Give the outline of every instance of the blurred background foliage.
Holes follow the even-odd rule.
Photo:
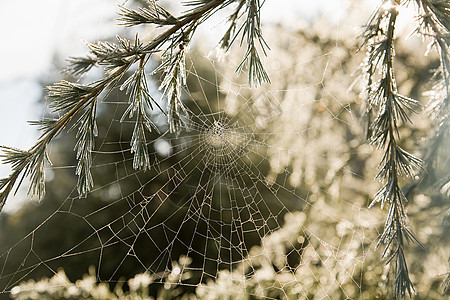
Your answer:
[[[190,51],[189,73],[185,103],[193,113],[210,108],[231,118],[245,107],[251,110],[253,130],[266,133],[263,138],[268,150],[259,157],[258,168],[269,183],[278,183],[302,199],[308,199],[307,204],[292,201],[280,193],[276,196],[283,200],[283,206],[277,208],[270,190],[260,195],[271,209],[262,212],[267,234],[252,233],[246,241],[247,252],[230,271],[231,262],[205,264],[201,255],[183,256],[187,249],[174,247],[166,257],[158,250],[168,246],[168,241],[135,240],[132,255],[127,256],[133,231],[157,227],[159,223],[174,230],[181,228],[180,237],[188,244],[194,231],[206,230],[206,222],[181,223],[184,211],[174,217],[172,212],[184,203],[198,185],[201,171],[183,162],[190,154],[183,150],[167,156],[155,145],[163,138],[176,150],[191,135],[183,130],[178,137],[147,132],[152,162],[159,167],[137,173],[132,167],[132,154],[128,151],[133,125],[119,122],[125,108],[126,96],[116,88],[99,107],[97,122],[99,130],[92,172],[96,186],[87,198],[66,197],[77,183],[73,168],[56,167],[77,165],[74,154],[75,132],[62,135],[52,144],[51,159],[54,164],[43,202],[28,202],[15,212],[0,215],[0,255],[2,297],[10,296],[16,299],[195,299],[299,299],[392,298],[392,273],[380,259],[380,251],[374,247],[384,224],[385,213],[377,208],[365,209],[380,185],[373,180],[381,154],[365,143],[361,115],[363,82],[358,81],[357,71],[364,58],[357,50],[360,43],[352,30],[343,25],[337,36],[323,18],[296,30],[279,25],[266,27],[264,34],[271,48],[266,64],[272,83],[258,88],[246,88],[246,75],[238,76],[234,73],[241,54],[239,49],[233,50],[222,62],[205,58],[203,46],[198,42]],[[448,197],[423,184],[409,194],[408,212],[410,225],[425,245],[426,250],[417,245],[407,246],[409,270],[417,292],[416,299],[441,299],[448,265]],[[398,84],[402,93],[420,101],[422,108],[429,98],[423,94],[430,86],[432,71],[440,64],[434,54],[424,57],[425,47],[415,38],[409,40],[399,39],[396,56]],[[401,129],[403,147],[418,154],[433,130],[433,121],[422,112],[412,116],[414,126]],[[148,195],[156,199],[166,190],[174,191],[170,201],[145,203],[148,211],[159,209],[148,224],[144,218],[135,218]],[[172,175],[160,172],[181,165],[194,174],[179,186]],[[442,151],[434,170],[439,175],[448,171],[448,151]],[[334,238],[342,251],[333,253],[314,236],[327,241]],[[161,114],[152,116],[164,133],[166,125]],[[154,265],[155,260],[173,261],[168,273],[166,265]],[[162,231],[154,230],[148,233],[153,239],[161,236]],[[211,226],[219,223],[221,216],[211,216]],[[214,249],[212,245],[200,243],[197,247]],[[358,12],[349,7],[349,16]],[[228,193],[215,190],[214,196]],[[123,229],[131,218],[136,221]],[[188,265],[191,271],[178,271]],[[150,266],[151,273],[146,273],[144,266]],[[238,203],[245,203],[246,199],[237,199]],[[203,174],[204,179],[214,174]],[[231,253],[237,257],[243,253]]]

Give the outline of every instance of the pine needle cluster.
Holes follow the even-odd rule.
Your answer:
[[[368,130],[367,136],[371,143],[384,151],[376,178],[384,182],[384,186],[378,191],[369,207],[381,202],[381,207],[389,205],[389,211],[379,243],[384,245],[383,257],[388,257],[387,263],[393,266],[395,276],[394,283],[394,293],[396,298],[404,298],[407,292],[410,296],[415,292],[409,274],[405,254],[405,243],[415,242],[421,245],[419,241],[408,227],[406,209],[407,197],[400,183],[400,178],[406,176],[412,178],[416,177],[415,170],[420,174],[418,178],[426,177],[433,162],[436,158],[436,154],[444,135],[448,135],[448,102],[449,42],[448,37],[449,33],[450,7],[448,1],[401,1],[388,0],[383,2],[370,19],[364,31],[363,38],[368,50],[368,56],[365,69],[367,76],[367,93],[366,114],[368,122],[367,126]],[[434,76],[442,79],[441,85],[444,89],[444,95],[440,92],[436,93],[435,105],[439,108],[441,122],[435,136],[432,141],[424,162],[399,146],[400,139],[399,128],[408,125],[411,121],[409,116],[417,105],[417,101],[399,93],[396,81],[393,62],[395,55],[395,28],[400,6],[409,4],[414,2],[418,12],[418,26],[415,32],[432,40],[430,47],[435,46],[440,54],[441,67]],[[448,176],[441,185],[445,185],[448,181]]]

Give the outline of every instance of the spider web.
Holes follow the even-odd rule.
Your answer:
[[[268,68],[273,84],[255,89],[250,88],[234,74],[236,58],[226,57],[223,63],[199,54],[188,57],[188,83],[183,99],[187,114],[183,117],[184,129],[179,133],[169,132],[165,115],[157,111],[149,112],[161,133],[148,133],[148,147],[152,163],[148,170],[134,170],[130,145],[133,120],[120,121],[127,104],[125,96],[116,88],[100,106],[99,117],[109,120],[100,124],[92,169],[96,186],[86,199],[80,199],[73,191],[29,232],[15,238],[16,243],[2,252],[0,259],[0,288],[3,294],[10,294],[21,281],[38,276],[59,276],[60,266],[67,271],[74,265],[86,271],[93,264],[98,281],[111,283],[126,282],[123,277],[143,273],[148,274],[153,288],[170,290],[174,298],[179,292],[178,287],[205,297],[230,293],[237,297],[244,295],[273,299],[295,294],[304,299],[351,297],[362,294],[364,271],[368,255],[378,256],[370,250],[377,233],[374,227],[380,220],[376,210],[366,210],[366,199],[355,186],[363,182],[363,176],[349,167],[350,158],[342,156],[357,154],[353,139],[348,140],[348,127],[357,123],[349,100],[340,98],[330,92],[336,87],[328,83],[341,76],[330,72],[330,68],[344,71],[342,50],[336,42],[329,50],[309,51],[299,60],[268,58]],[[49,167],[57,178],[74,172],[75,162],[64,166]],[[38,245],[62,243],[57,254]],[[286,75],[303,73],[296,82]],[[276,78],[288,78],[289,85],[284,84]],[[296,47],[304,37],[288,46]],[[52,230],[60,234],[48,236]],[[339,146],[343,140],[349,145]]]

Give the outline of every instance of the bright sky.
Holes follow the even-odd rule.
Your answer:
[[[0,35],[2,39],[0,54],[3,60],[0,72],[0,145],[4,145],[26,149],[33,145],[38,136],[34,128],[28,125],[27,121],[40,119],[41,111],[41,106],[37,104],[42,94],[42,88],[39,81],[45,81],[46,75],[52,64],[52,59],[56,53],[62,57],[85,55],[85,48],[81,40],[93,41],[113,36],[121,29],[114,25],[117,8],[117,4],[123,4],[126,0],[22,0],[20,1],[0,1]],[[312,1],[290,0],[266,0],[262,13],[263,21],[272,23],[282,20],[295,24],[301,19],[310,19],[324,12],[337,12],[341,6],[341,0],[320,0]],[[5,177],[9,174],[9,167],[0,165],[0,178]]]

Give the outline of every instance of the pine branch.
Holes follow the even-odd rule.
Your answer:
[[[178,132],[183,124],[182,118],[182,112],[187,116],[187,111],[181,100],[181,87],[186,85],[186,76],[185,63],[186,45],[190,39],[188,35],[192,36],[197,25],[194,22],[187,33],[183,33],[173,39],[172,42],[175,45],[179,45],[178,49],[175,47],[170,47],[162,54],[162,62],[159,67],[154,70],[153,74],[160,72],[162,72],[162,81],[159,89],[163,91],[163,97],[167,98],[169,103],[168,108],[168,118],[169,128],[171,132]]]
[[[31,183],[28,194],[32,196],[37,196],[42,199],[45,189],[44,166],[45,161],[49,161],[47,157],[47,148],[50,143],[69,123],[75,116],[81,115],[74,126],[78,126],[77,158],[79,161],[76,172],[79,176],[77,186],[81,196],[88,192],[92,186],[92,181],[89,170],[91,163],[90,151],[92,150],[93,142],[93,136],[96,135],[95,122],[95,109],[97,98],[99,94],[120,79],[123,74],[128,68],[129,64],[112,73],[104,79],[87,85],[72,83],[66,81],[62,81],[47,88],[48,92],[47,98],[51,101],[50,107],[53,108],[53,112],[58,112],[62,114],[60,118],[56,120],[36,122],[36,124],[42,124],[41,129],[42,133],[38,141],[29,151],[17,150],[11,152],[11,148],[7,148],[3,147],[3,162],[12,165],[13,170],[10,176],[1,180],[0,204],[0,208],[2,208],[8,196],[19,178],[18,188],[25,177],[30,177]],[[19,158],[18,151],[22,154]]]
[[[6,164],[11,164],[12,172],[9,177],[0,179],[0,210],[2,209],[6,201],[7,197],[12,190],[17,180],[19,180],[19,187],[24,177],[29,177],[31,182],[28,191],[28,195],[37,195],[40,199],[45,195],[44,178],[44,164],[49,161],[47,154],[46,147],[42,147],[34,151],[29,152],[14,148],[2,146],[0,146],[3,152],[0,156],[2,158],[2,162]],[[15,193],[18,189],[17,186]]]
[[[131,9],[121,6],[119,14],[122,17],[118,19],[121,23],[119,24],[128,27],[143,24],[153,24],[162,26],[165,25],[175,25],[179,21],[166,10],[155,2],[149,2],[148,7],[140,7],[136,10]]]
[[[232,43],[237,36],[235,34],[237,23],[241,15],[241,11],[243,6],[246,4],[246,0],[240,0],[237,7],[235,9],[234,13],[229,17],[228,21],[230,25],[228,29],[224,35],[219,43],[219,47],[228,51]]]
[[[128,91],[130,105],[122,118],[137,116],[131,143],[131,150],[134,154],[133,167],[146,169],[150,165],[145,134],[145,130],[157,129],[147,115],[146,109],[153,109],[153,103],[161,109],[149,94],[144,71],[145,64],[153,53],[163,50],[163,61],[157,70],[162,71],[163,77],[161,85],[164,96],[168,98],[168,117],[171,131],[178,131],[181,127],[183,105],[181,101],[181,87],[186,84],[185,75],[185,48],[189,43],[196,28],[216,11],[225,7],[236,0],[205,0],[189,2],[192,8],[176,19],[175,17],[151,0],[148,7],[134,10],[121,7],[120,12],[122,25],[130,26],[147,23],[170,27],[144,46],[137,37],[134,42],[117,36],[118,44],[107,42],[88,43],[89,56],[70,59],[66,72],[73,75],[81,75],[96,66],[105,66],[105,75],[103,79],[87,84],[72,83],[64,80],[47,88],[51,110],[62,116],[55,120],[46,119],[33,123],[39,126],[41,133],[39,140],[29,151],[25,151],[3,147],[3,162],[12,165],[12,172],[9,177],[0,179],[0,211],[16,183],[19,187],[25,177],[29,177],[31,181],[29,192],[31,196],[36,195],[41,199],[45,192],[44,165],[47,160],[46,150],[49,144],[60,132],[64,130],[73,118],[78,118],[72,128],[77,128],[76,156],[78,161],[76,172],[78,179],[77,188],[80,196],[85,196],[94,185],[91,173],[92,159],[91,155],[97,130],[95,119],[98,97],[104,92],[108,93],[125,75],[131,66],[139,62],[138,70],[121,86]]]
[[[148,152],[145,133],[145,128],[151,132],[152,128],[159,132],[157,128],[147,115],[146,109],[153,110],[153,102],[162,112],[163,110],[159,105],[151,96],[148,90],[147,81],[144,70],[144,66],[147,58],[143,56],[137,69],[122,85],[120,89],[122,90],[126,89],[126,93],[129,94],[129,102],[130,104],[124,113],[120,121],[123,122],[126,117],[132,118],[135,113],[136,115],[136,122],[131,141],[131,152],[134,153],[133,167],[136,169],[142,169],[146,170],[150,165],[150,160]]]
[[[92,160],[92,156],[91,154],[94,147],[94,137],[98,136],[98,131],[95,119],[96,113],[97,101],[93,100],[90,104],[88,108],[84,111],[72,128],[79,127],[76,135],[77,141],[74,150],[76,150],[76,156],[78,163],[76,169],[76,174],[78,177],[77,188],[79,195],[85,196],[93,186],[94,184],[91,172]]]
[[[415,291],[409,275],[404,251],[405,247],[404,241],[421,243],[407,227],[405,207],[407,200],[401,189],[399,182],[400,176],[412,176],[414,169],[420,167],[422,161],[401,148],[398,144],[400,123],[410,123],[409,115],[417,101],[399,94],[397,90],[393,66],[395,26],[398,14],[397,7],[400,1],[385,1],[371,17],[364,33],[364,44],[368,44],[368,55],[367,68],[369,88],[367,111],[370,115],[376,113],[376,117],[370,124],[370,142],[385,151],[380,164],[380,170],[376,177],[386,183],[378,192],[369,207],[380,202],[382,209],[387,203],[390,207],[383,232],[377,245],[384,244],[383,257],[389,256],[387,264],[394,264],[395,281],[394,292],[396,298],[404,298],[407,292],[410,296]],[[381,74],[379,79],[375,81],[377,74]]]
[[[269,48],[262,35],[260,19],[260,10],[262,5],[259,0],[251,0],[246,2],[246,10],[247,18],[245,22],[241,27],[236,35],[237,36],[242,30],[241,46],[245,38],[247,45],[247,49],[243,59],[237,69],[238,74],[248,67],[248,82],[257,86],[265,82],[270,83],[269,77],[262,64],[258,51],[258,44],[265,56],[266,54],[266,49],[270,49]]]

